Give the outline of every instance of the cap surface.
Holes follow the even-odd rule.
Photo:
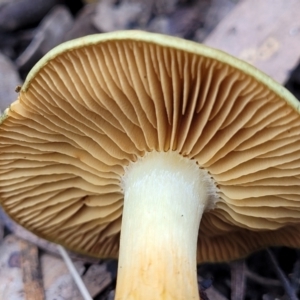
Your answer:
[[[196,160],[200,168],[207,169],[218,186],[220,198],[214,208],[204,213],[199,232],[198,261],[221,261],[245,256],[255,249],[270,245],[300,246],[300,158],[300,126],[299,103],[291,94],[273,80],[247,64],[219,51],[181,39],[142,32],[128,31],[86,37],[66,43],[49,52],[32,70],[21,90],[19,97],[3,115],[0,130],[0,196],[2,205],[12,218],[38,235],[61,244],[72,250],[98,257],[117,257],[123,205],[123,195],[120,183],[126,165],[151,151],[177,151],[186,157]]]

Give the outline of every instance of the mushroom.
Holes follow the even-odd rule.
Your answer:
[[[136,31],[127,31],[89,36],[65,43],[49,52],[30,72],[20,92],[19,97],[3,114],[0,129],[0,194],[2,206],[13,219],[39,236],[58,243],[69,249],[97,257],[119,257],[116,299],[199,299],[196,269],[196,262],[232,260],[242,257],[257,249],[270,245],[300,246],[300,189],[300,126],[299,103],[288,91],[253,67],[222,52],[183,39]]]

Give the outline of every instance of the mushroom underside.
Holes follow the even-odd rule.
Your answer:
[[[1,204],[12,218],[38,235],[64,245],[70,249],[97,257],[114,257],[118,255],[124,196],[120,183],[127,167],[151,152],[175,152],[186,158],[195,161],[200,169],[207,171],[217,188],[218,200],[208,204],[208,210],[204,212],[199,230],[197,257],[198,261],[219,261],[238,258],[267,245],[300,246],[299,228],[300,208],[299,194],[300,172],[300,114],[279,94],[256,78],[250,68],[246,73],[226,62],[226,55],[214,59],[188,49],[189,46],[164,46],[148,40],[123,39],[125,40],[110,40],[62,51],[38,70],[22,90],[18,99],[5,113],[0,128],[0,188]]]

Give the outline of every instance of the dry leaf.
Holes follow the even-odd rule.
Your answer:
[[[0,299],[24,300],[24,296],[22,276],[22,272],[20,260],[20,249],[18,243],[18,239],[12,235],[8,235],[1,244],[0,247]]]
[[[16,100],[18,95],[15,91],[16,86],[20,84],[21,84],[21,80],[18,74],[15,66],[12,61],[11,61],[5,56],[0,52],[0,71],[1,69],[0,76],[0,113],[4,111],[12,102]]]
[[[111,0],[102,0],[97,6],[96,10],[96,14],[93,19],[94,24],[97,29],[103,32],[107,32],[125,29],[130,29],[132,24],[137,20],[142,11],[142,5],[139,3],[130,4],[128,3],[122,3],[116,6]]]
[[[65,34],[64,39],[65,41],[77,38],[83,36],[91,34],[99,33],[99,30],[97,30],[93,23],[93,19],[95,14],[97,3],[92,3],[94,4],[85,5],[76,16],[72,28]]]
[[[74,282],[72,277],[67,267],[62,259],[53,256],[48,254],[43,254],[41,257],[41,266],[43,278],[46,300],[81,300],[83,299],[77,287]],[[83,263],[77,262],[75,265],[80,274],[84,270]]]
[[[21,69],[29,69],[44,55],[50,50],[62,42],[67,31],[70,30],[73,24],[73,18],[70,13],[66,6],[56,5],[43,20],[37,29],[36,33],[33,39],[29,45],[22,54],[18,57],[16,61],[16,65]]]
[[[16,0],[12,1],[8,1],[1,6],[0,13],[0,31],[13,31],[29,25],[40,21],[46,14],[55,4],[59,3],[59,0]]]
[[[87,272],[86,273],[83,277],[83,281],[85,284],[92,297],[96,296],[97,295],[102,291],[110,284],[112,283],[112,277],[110,273],[106,270],[106,266],[104,265],[91,265]]]
[[[41,281],[41,275],[39,271],[38,251],[35,246],[13,235],[8,235],[0,245],[0,299],[19,300],[23,299],[40,300],[44,300],[44,293]]]

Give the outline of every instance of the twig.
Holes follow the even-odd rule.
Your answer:
[[[300,257],[299,258],[296,262],[294,266],[292,275],[291,276],[291,284],[296,294],[299,291],[300,287]],[[300,252],[297,253],[299,253],[299,257],[300,256]]]
[[[245,284],[246,280],[245,271],[245,261],[243,260],[237,260],[230,263],[231,271],[231,299],[234,300],[243,300],[245,296]]]
[[[34,245],[22,240],[20,238],[18,242],[20,251],[20,260],[22,272],[22,279],[24,288],[23,291],[25,299],[40,300],[44,300],[45,298],[42,280],[42,277],[39,266],[38,252],[38,248]]]
[[[92,300],[92,298],[89,293],[81,278],[76,269],[73,263],[65,249],[62,246],[58,245],[57,244],[58,251],[59,251],[67,266],[74,280],[84,299],[85,300]]]
[[[268,249],[266,250],[273,265],[275,271],[283,286],[286,293],[290,300],[298,300],[296,293],[288,279],[279,266],[272,252]]]
[[[257,283],[261,285],[277,286],[281,286],[281,284],[279,280],[275,279],[266,278],[256,274],[251,271],[247,268],[246,267],[245,273],[247,278],[251,279],[251,280],[256,282]]]

